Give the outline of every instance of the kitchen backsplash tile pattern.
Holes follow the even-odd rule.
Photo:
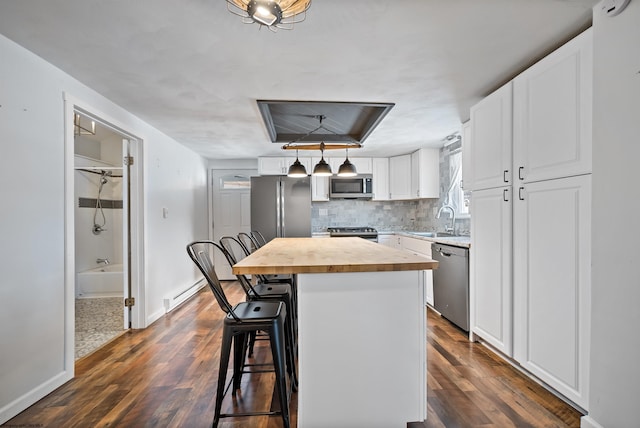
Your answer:
[[[373,227],[380,231],[400,231],[404,230],[427,231],[442,231],[449,222],[448,217],[444,216],[440,219],[435,218],[438,209],[444,201],[443,196],[439,199],[427,199],[402,201],[333,200],[326,202],[312,202],[312,232],[326,232],[327,227],[350,227],[360,226]],[[447,148],[440,151],[440,186],[442,195],[449,186],[451,179],[448,175],[450,150]],[[468,234],[470,222],[469,218],[456,219],[456,231],[462,234]]]

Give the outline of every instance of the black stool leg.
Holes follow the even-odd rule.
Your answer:
[[[233,338],[233,334],[227,326],[223,326],[223,334],[220,355],[219,373],[218,380],[216,397],[214,418],[212,427],[216,428],[220,419],[222,400],[223,402],[226,379],[226,375]]]
[[[290,428],[289,409],[289,405],[287,397],[285,360],[286,360],[286,351],[284,326],[284,322],[282,318],[274,319],[274,324],[271,330],[271,346],[272,352],[276,375],[276,381],[278,384],[278,392],[282,415],[284,426],[286,428]]]
[[[240,389],[241,381],[244,368],[244,360],[246,349],[247,333],[242,332],[235,335],[233,340],[234,346],[234,357],[233,366],[234,370],[233,385],[233,391]]]

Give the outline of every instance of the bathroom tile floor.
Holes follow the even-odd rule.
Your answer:
[[[105,344],[123,332],[123,297],[108,298],[96,298],[76,299],[75,304],[76,315],[75,316],[75,360],[87,355]]]

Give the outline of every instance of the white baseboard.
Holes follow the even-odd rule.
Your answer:
[[[580,427],[583,428],[605,428],[588,415],[586,415],[581,417],[581,422]]]
[[[0,409],[0,424],[3,424],[10,419],[14,417],[68,381],[72,379],[73,375],[73,371],[63,371],[58,374],[47,381],[39,385],[11,402]]]

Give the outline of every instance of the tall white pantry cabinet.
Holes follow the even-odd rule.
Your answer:
[[[471,168],[468,188],[472,189],[471,212],[472,249],[471,254],[471,333],[482,339],[583,409],[588,410],[589,340],[590,334],[591,186],[592,30],[587,30],[525,71],[472,108],[470,140],[465,143],[471,154]]]

